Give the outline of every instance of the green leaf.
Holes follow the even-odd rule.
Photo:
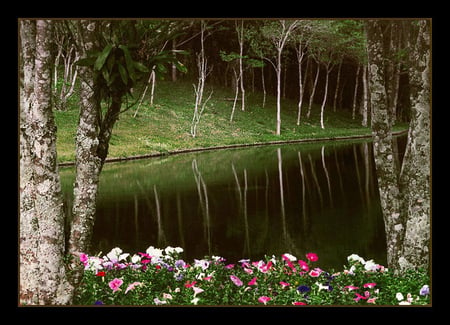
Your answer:
[[[149,72],[149,69],[143,64],[139,62],[135,61],[134,62],[134,67],[141,72],[145,72],[143,73]]]
[[[175,63],[177,70],[183,73],[187,73],[187,69],[180,61],[176,61]]]
[[[98,57],[97,58],[95,62],[94,67],[95,70],[99,71],[103,68],[104,64],[110,53],[112,48],[112,44],[109,44],[105,46],[105,47]]]
[[[122,64],[118,63],[118,69],[122,80],[125,85],[127,85],[128,80],[128,76],[127,72],[125,68]]]
[[[98,57],[86,57],[88,58],[83,58],[76,61],[75,64],[75,65],[80,66],[90,66],[94,64],[97,58]]]
[[[135,82],[134,62],[132,59],[131,55],[127,47],[123,45],[119,45],[119,48],[123,51],[125,59],[127,71],[128,71],[128,75],[133,82]]]

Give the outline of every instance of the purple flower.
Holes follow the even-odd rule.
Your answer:
[[[94,305],[104,305],[103,301],[99,300],[98,300],[94,302]]]
[[[301,285],[297,288],[297,292],[298,291],[301,293],[306,293],[310,291],[311,290],[310,287],[309,287],[305,285]]]
[[[429,287],[428,285],[424,285],[420,290],[420,295],[429,295],[430,291]]]

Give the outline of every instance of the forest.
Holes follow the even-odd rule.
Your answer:
[[[69,304],[82,273],[75,259],[89,248],[95,217],[99,178],[108,154],[115,127],[122,113],[132,110],[135,116],[141,111],[145,97],[152,107],[155,90],[161,82],[191,83],[193,90],[189,135],[193,138],[199,137],[202,117],[208,109],[208,104],[219,89],[229,89],[233,95],[222,99],[229,103],[229,120],[232,124],[238,112],[249,112],[248,99],[251,93],[261,94],[261,107],[273,122],[273,135],[281,136],[286,117],[300,128],[310,116],[313,105],[319,108],[320,129],[327,129],[327,116],[332,112],[345,112],[372,132],[376,169],[385,225],[389,267],[401,273],[406,270],[429,266],[430,222],[430,207],[431,19],[193,19],[118,19],[84,20],[80,19],[18,20],[20,117],[19,125],[20,143],[20,300],[24,304]],[[78,107],[76,133],[74,141],[76,178],[74,183],[72,216],[69,233],[65,230],[66,218],[63,207],[56,148],[57,134],[54,115],[69,112],[71,104]],[[405,157],[401,166],[396,166],[393,156],[392,134],[394,126],[400,122],[409,126]],[[295,113],[284,114],[282,99],[289,99],[297,103]],[[269,95],[276,99],[272,109],[266,102]]]

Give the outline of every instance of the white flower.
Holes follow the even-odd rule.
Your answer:
[[[141,261],[141,257],[139,255],[135,254],[131,257],[131,262],[135,264]]]
[[[150,255],[152,257],[161,257],[163,254],[163,250],[161,249],[155,248],[152,246],[151,246],[147,248],[146,253]]]
[[[192,302],[190,303],[194,303],[192,304],[197,305],[199,300],[200,299],[196,297],[190,301]]]
[[[125,260],[130,254],[127,253],[123,254],[122,255],[123,250],[118,247],[115,247],[106,255],[110,261],[116,262],[118,261]]]
[[[378,268],[379,267],[378,264],[377,264],[372,260],[368,260],[370,261],[366,261],[364,266],[365,270],[370,271],[376,271]]]
[[[403,294],[399,292],[396,294],[396,298],[398,301],[402,301],[404,298]]]
[[[318,289],[319,291],[324,290],[329,290],[329,286],[323,285],[318,282],[314,283],[320,288]]]
[[[357,254],[353,254],[349,256],[348,255],[347,259],[349,262],[352,261],[357,261],[363,264],[365,264],[366,263],[364,259],[358,255]]]
[[[399,305],[411,305],[411,303],[407,301],[403,301],[399,302]]]
[[[284,253],[286,254],[282,254],[287,258],[292,262],[292,261],[296,261],[297,259],[296,257],[288,253]]]

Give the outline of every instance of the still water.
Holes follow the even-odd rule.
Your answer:
[[[318,267],[342,269],[348,255],[354,253],[382,264],[386,263],[385,231],[381,211],[371,141],[336,142],[281,145],[191,153],[151,159],[106,164],[100,178],[96,218],[91,253],[106,252],[117,246],[130,253],[142,252],[151,245],[156,247],[179,246],[184,249],[183,258],[188,261],[206,256],[221,256],[231,263],[243,258],[260,259],[267,255],[287,253],[303,258],[305,253],[316,252],[319,257]],[[74,168],[63,168],[61,172],[67,212],[71,209],[72,186],[74,178]]]

